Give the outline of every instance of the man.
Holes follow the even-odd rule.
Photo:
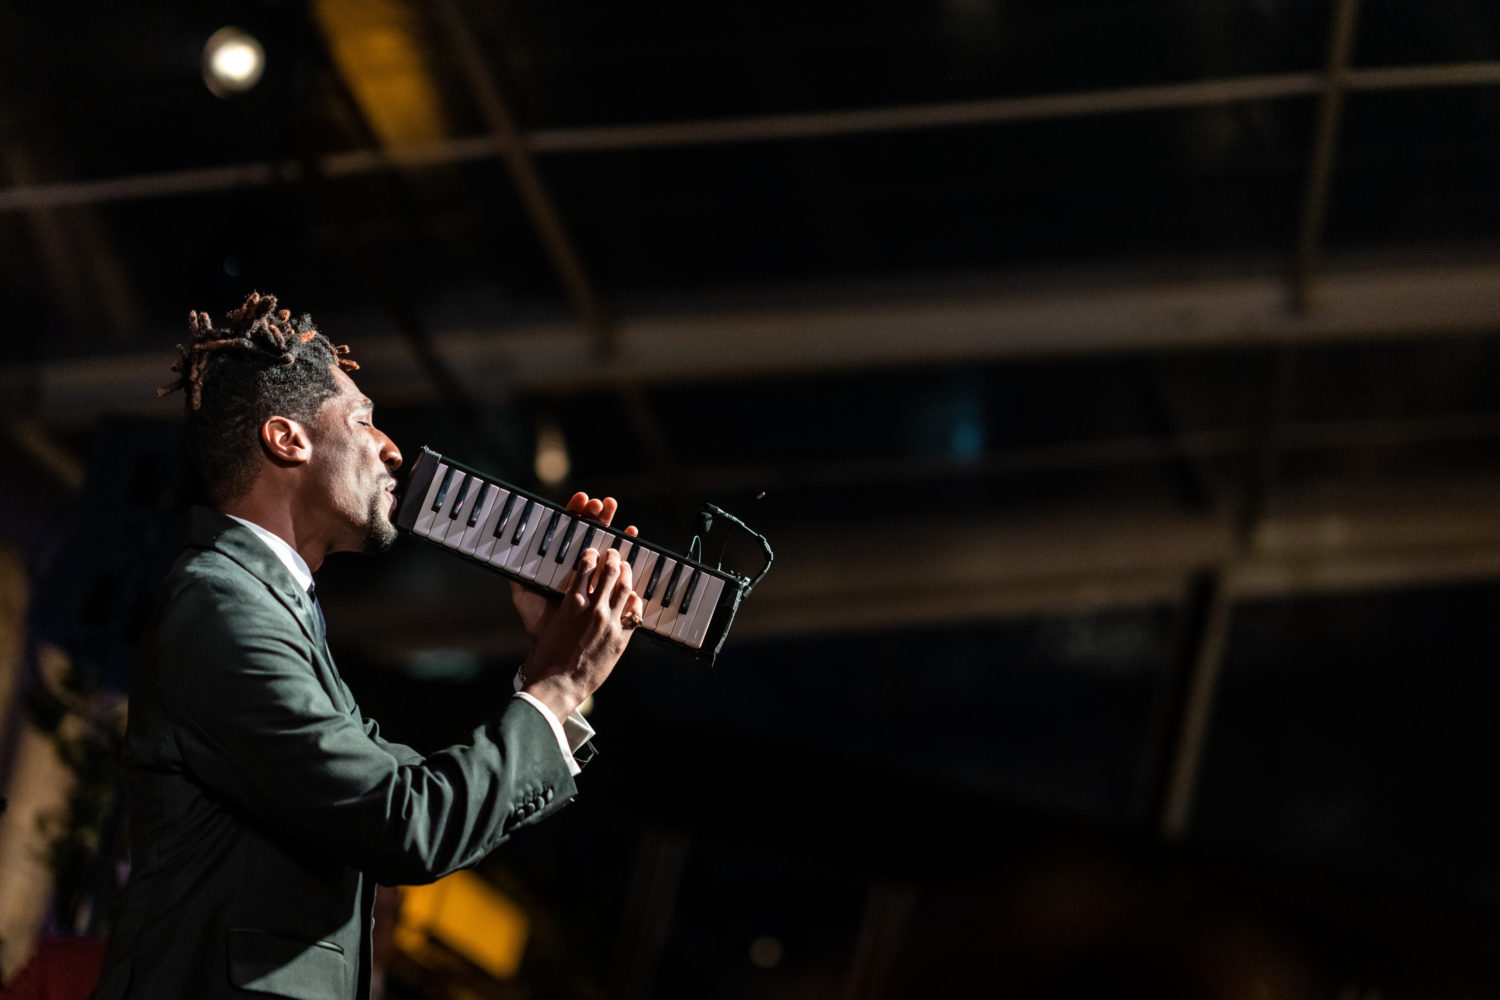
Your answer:
[[[576,793],[574,750],[590,731],[574,711],[610,674],[642,609],[627,566],[614,551],[585,553],[575,580],[560,601],[519,594],[516,603],[532,643],[517,692],[461,744],[428,757],[382,738],[374,722],[363,717],[329,656],[311,574],[335,551],[381,552],[393,542],[394,475],[402,456],[373,422],[373,406],[346,373],[356,367],[304,316],[293,318],[272,296],[253,294],[217,328],[205,312],[191,317],[192,340],[174,368],[187,398],[189,440],[216,509],[193,510],[189,544],[163,585],[132,686],[126,749],[130,775],[132,869],[96,999],[191,1000],[267,995],[322,1000],[366,997],[370,987],[370,936],[376,884],[424,883],[478,862],[512,833],[556,811]],[[578,494],[568,507],[608,523],[616,504]]]

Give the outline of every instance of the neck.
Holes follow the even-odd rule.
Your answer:
[[[291,497],[278,494],[269,494],[264,490],[253,487],[249,493],[217,506],[221,512],[255,523],[286,541],[305,561],[310,571],[316,572],[331,549],[325,540],[321,539],[318,532],[309,530],[310,519],[297,516],[297,508]]]

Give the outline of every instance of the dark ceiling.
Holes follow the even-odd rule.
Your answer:
[[[485,869],[540,916],[522,980],[493,996],[892,998],[984,989],[1001,996],[1084,996],[1131,982],[1171,996],[1482,996],[1500,991],[1495,706],[1500,593],[1500,6],[1486,0],[1107,0],[721,5],[371,0],[102,4],[59,0],[0,8],[0,298],[8,329],[0,376],[8,470],[0,489],[5,535],[36,577],[34,628],[107,684],[124,684],[131,626],[175,535],[178,404],[156,399],[189,308],[226,312],[251,288],[274,292],[353,350],[381,422],[411,458],[423,443],[533,490],[613,492],[649,538],[684,548],[701,499],[724,505],[770,536],[778,559],[711,670],[638,642],[596,708],[604,748],[577,808]],[[368,712],[417,745],[441,746],[506,690],[519,647],[502,583],[411,541],[381,560],[333,562],[319,575],[337,651]],[[216,98],[200,75],[204,40],[228,23],[262,40],[268,69],[248,94]],[[531,468],[539,432],[556,428],[573,460],[567,483],[539,485]],[[784,948],[774,968],[747,959],[749,942],[770,936]]]

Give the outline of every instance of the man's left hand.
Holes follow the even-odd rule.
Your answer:
[[[548,595],[529,589],[517,582],[511,582],[513,602],[529,641],[533,645],[548,619],[558,606],[561,599],[555,595]],[[584,492],[576,492],[565,507],[570,512],[598,522],[606,526],[610,524],[617,510],[617,501],[611,497],[590,499]],[[625,528],[623,533],[634,536],[639,533],[634,525]]]

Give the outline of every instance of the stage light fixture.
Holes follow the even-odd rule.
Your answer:
[[[263,47],[255,37],[237,28],[226,26],[213,33],[205,46],[203,54],[203,70],[204,80],[210,91],[220,98],[226,98],[249,90],[258,82],[264,70],[265,61]]]

